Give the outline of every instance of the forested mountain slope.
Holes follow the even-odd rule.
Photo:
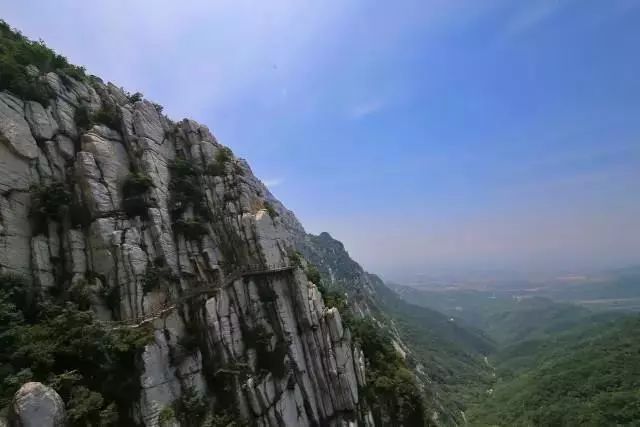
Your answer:
[[[496,361],[498,381],[493,392],[469,411],[467,415],[472,425],[526,426],[567,425],[636,425],[640,417],[640,317],[635,316],[630,318],[622,318],[594,326],[577,328],[570,332],[545,340],[520,343]],[[520,358],[520,363],[512,362]]]
[[[378,277],[364,271],[362,267],[350,258],[342,243],[334,239],[326,232],[316,236],[309,235],[299,246],[301,251],[318,269],[328,287],[325,291],[341,293],[345,291],[355,310],[370,313],[395,338],[396,346],[401,347],[406,354],[407,361],[418,373],[424,386],[429,411],[441,423],[448,425],[465,423],[461,412],[469,395],[476,396],[484,391],[491,380],[491,371],[484,362],[483,356],[493,350],[493,341],[481,332],[450,321],[448,317],[436,311],[405,302]]]

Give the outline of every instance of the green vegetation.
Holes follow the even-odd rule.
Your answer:
[[[638,383],[640,364],[638,353],[638,319],[631,321],[622,319],[618,312],[594,313],[580,306],[538,297],[516,297],[473,290],[429,291],[401,288],[400,292],[407,300],[440,310],[467,327],[472,324],[484,330],[498,345],[487,353],[487,368],[495,368],[495,378],[466,376],[470,387],[451,387],[460,383],[465,371],[455,370],[453,377],[444,379],[449,394],[465,412],[471,425],[533,426],[538,425],[628,425],[638,417]],[[593,296],[607,297],[609,290],[617,294],[623,282],[614,282],[599,289]],[[419,353],[425,334],[417,330],[410,340]],[[554,292],[579,292],[581,296],[594,291],[587,285],[581,290],[565,287]]]
[[[139,102],[139,101],[143,100],[144,96],[141,92],[136,92],[133,94],[127,94],[128,101],[131,103]]]
[[[240,164],[236,163],[234,165],[234,171],[236,175],[241,176],[245,176],[245,171]]]
[[[89,310],[91,303],[91,292],[89,284],[86,280],[82,279],[72,283],[66,291],[66,299],[68,299],[75,302],[80,310]]]
[[[44,107],[48,105],[53,92],[49,85],[38,75],[54,71],[65,77],[71,77],[78,80],[86,78],[84,68],[74,66],[68,63],[66,58],[57,54],[41,41],[35,42],[27,39],[4,22],[0,20],[0,90],[6,90],[21,98],[40,102]],[[40,72],[31,72],[28,68],[29,64],[37,67]]]
[[[321,285],[322,281],[322,278],[320,273],[318,269],[315,265],[309,264],[308,265],[306,271],[305,271],[307,279],[311,282],[317,285]]]
[[[278,213],[272,205],[268,202],[264,202],[264,209],[268,211],[269,216],[273,219],[277,218],[279,215]]]
[[[576,326],[597,321],[593,316],[593,312],[577,305],[553,301],[547,298],[535,297],[513,297],[509,295],[497,295],[493,292],[470,290],[432,291],[423,291],[406,287],[400,289],[400,293],[406,301],[439,311],[467,326],[480,329],[501,346],[513,345],[517,342],[548,337]]]
[[[155,290],[168,290],[171,282],[176,280],[169,267],[164,264],[160,258],[152,264],[148,265],[142,280],[142,289],[145,294]]]
[[[198,177],[198,172],[191,163],[183,159],[177,159],[170,164],[171,180],[169,185],[170,195],[170,204],[171,214],[174,221],[178,219],[185,210],[191,205],[196,213],[205,214],[209,214],[204,201],[205,197],[202,191]]]
[[[640,417],[640,316],[628,319],[622,319],[587,328],[581,327],[560,336],[536,342],[521,343],[515,348],[509,349],[510,357],[505,357],[497,364],[498,380],[494,392],[466,413],[473,425],[493,425],[516,426],[543,425],[633,425]],[[518,364],[509,363],[512,357],[528,353],[527,362]]]
[[[207,417],[209,410],[209,406],[205,398],[198,393],[194,388],[187,388],[183,390],[181,398],[170,405],[164,407],[160,412],[158,418],[158,422],[161,427],[167,427],[172,425],[177,420],[182,426],[189,427],[201,427],[209,425],[207,420],[212,417]]]
[[[384,312],[391,316],[402,339],[406,341],[413,351],[414,363],[421,364],[426,375],[431,382],[430,387],[433,396],[430,396],[429,401],[438,401],[449,410],[448,418],[458,419],[460,410],[464,410],[467,404],[483,397],[485,391],[492,382],[491,370],[484,364],[483,355],[489,354],[495,349],[492,340],[479,331],[455,321],[437,311],[407,303],[401,299],[378,279],[371,278],[375,284],[379,302]]]
[[[246,425],[238,421],[238,417],[226,411],[225,411],[210,415],[204,422],[203,427],[243,427]]]
[[[295,251],[292,251],[288,254],[291,265],[298,267],[302,267],[303,256],[299,252],[294,250]]]
[[[599,310],[620,310],[640,312],[640,271],[640,267],[630,267],[609,272],[594,280],[588,280],[557,286],[550,286],[544,289],[543,293],[553,299],[561,301],[568,301]]]
[[[215,158],[217,163],[220,164],[224,164],[233,160],[233,152],[227,147],[221,147],[216,154]]]
[[[31,187],[32,203],[32,207],[31,214],[44,220],[47,219],[60,220],[62,215],[62,209],[68,206],[72,201],[72,195],[66,188],[64,183],[59,182],[55,182],[49,185],[35,186]]]
[[[205,224],[198,218],[191,219],[179,219],[173,224],[175,233],[183,234],[187,240],[198,240],[208,233],[208,230]]]
[[[214,162],[209,163],[206,168],[205,171],[206,174],[212,176],[224,176],[226,173],[226,165],[233,160],[233,153],[229,148],[225,147],[221,147],[216,153]],[[244,173],[238,166],[234,169],[237,174],[241,175]]]
[[[26,381],[39,381],[50,385],[61,395],[66,405],[69,425],[75,426],[96,425],[125,425],[130,406],[138,397],[140,385],[136,376],[130,374],[136,370],[136,356],[152,338],[151,332],[143,328],[111,330],[105,329],[95,320],[92,312],[81,309],[77,301],[73,301],[75,292],[63,293],[60,300],[43,300],[32,293],[29,284],[17,277],[4,274],[0,279],[0,408],[6,408],[18,388]]]
[[[257,286],[258,294],[260,301],[264,303],[272,303],[276,301],[278,297],[276,293],[268,282],[264,281]]]
[[[138,216],[147,217],[147,203],[145,199],[145,195],[149,189],[153,188],[154,184],[150,177],[141,173],[132,173],[125,181],[122,188],[123,200],[123,209],[128,217],[132,218]]]
[[[114,130],[120,130],[121,126],[121,121],[120,116],[117,109],[115,105],[106,104],[92,116],[92,121],[99,124],[102,124]]]
[[[32,224],[34,235],[43,234],[48,234],[48,221],[54,221],[61,222],[65,217],[66,212],[70,212],[73,224],[75,220],[86,220],[86,218],[79,216],[80,212],[74,208],[78,206],[73,202],[71,192],[67,190],[64,183],[59,182],[55,182],[48,185],[44,185],[32,186],[30,190],[32,203],[29,216]]]
[[[205,172],[207,175],[214,176],[224,176],[225,174],[225,165],[217,162],[212,162],[207,165]]]
[[[317,287],[322,296],[325,306],[330,308],[333,307],[337,308],[340,312],[343,318],[346,319],[350,314],[350,310],[348,306],[348,303],[345,292],[340,289],[331,287],[331,288],[321,285]]]
[[[146,175],[139,173],[133,173],[126,179],[123,185],[123,195],[126,199],[126,197],[136,196],[144,193],[154,186],[152,179]]]
[[[188,388],[183,391],[181,398],[176,405],[176,414],[182,425],[186,427],[202,427],[208,408],[207,402],[204,397],[199,394],[194,388]]]
[[[88,227],[92,220],[92,216],[90,211],[88,207],[84,204],[76,202],[72,202],[69,208],[69,213],[71,224],[74,227],[79,228]]]
[[[93,124],[93,119],[88,107],[84,105],[80,105],[75,111],[74,116],[74,120],[79,130],[84,131],[90,129]]]
[[[113,130],[119,131],[121,127],[121,118],[116,106],[110,104],[106,104],[99,110],[92,114],[89,110],[87,106],[83,105],[79,106],[75,111],[74,120],[76,124],[81,131],[87,131],[95,124],[101,124],[106,126]]]
[[[491,370],[483,363],[483,355],[493,350],[493,342],[481,332],[449,320],[447,316],[430,309],[413,305],[404,301],[377,276],[368,274],[350,258],[342,243],[334,239],[326,232],[317,236],[309,235],[310,248],[303,253],[310,262],[318,266],[322,279],[320,289],[348,295],[349,305],[366,304],[373,312],[376,318],[386,330],[395,332],[411,350],[404,365],[414,367],[424,385],[425,411],[430,415],[437,412],[439,423],[443,425],[463,424],[462,413],[469,399],[479,399],[492,381]],[[351,324],[349,309],[340,312],[346,324]],[[335,304],[331,300],[332,294],[325,297],[326,305]],[[370,357],[365,350],[365,357]]]
[[[273,334],[267,332],[264,326],[260,325],[253,328],[243,327],[243,336],[245,337],[247,348],[252,348],[256,351],[257,369],[263,373],[271,372],[276,378],[283,378],[287,370],[285,362],[285,358],[287,350],[287,344],[277,340],[272,350],[271,345]]]
[[[403,360],[391,343],[391,338],[371,320],[354,320],[349,324],[354,339],[360,346],[367,358],[367,385],[363,391],[363,395],[377,422],[383,424],[385,419],[391,421],[390,425],[422,426],[426,423],[425,409],[422,396],[412,372],[408,370]]]
[[[158,418],[158,422],[161,427],[166,427],[170,426],[172,422],[176,419],[175,412],[172,405],[168,405],[163,408],[160,412]]]

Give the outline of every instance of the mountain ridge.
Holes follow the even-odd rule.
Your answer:
[[[49,398],[50,419],[63,419],[69,425],[225,425],[229,422],[262,425],[410,425],[436,423],[438,416],[425,412],[419,382],[393,344],[393,332],[362,318],[374,311],[368,279],[361,267],[347,256],[349,266],[359,273],[353,277],[329,278],[330,290],[324,290],[321,277],[311,274],[315,263],[322,272],[326,265],[346,259],[330,257],[321,244],[328,235],[309,236],[295,216],[254,176],[249,165],[216,140],[207,127],[188,119],[175,122],[163,115],[161,106],[87,74],[39,42],[32,42],[0,23],[0,216],[0,315],[12,319],[1,337],[6,344],[0,352],[0,400],[11,423],[33,422],[38,416],[31,409],[39,395]],[[91,378],[116,378],[127,376],[126,395]],[[253,265],[265,266],[258,274],[237,275]],[[87,342],[77,338],[89,333],[97,339]],[[52,362],[40,367],[41,356]],[[112,361],[126,357],[127,365]]]

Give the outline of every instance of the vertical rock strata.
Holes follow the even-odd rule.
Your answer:
[[[189,393],[196,393],[218,406],[227,405],[252,425],[273,426],[340,425],[365,424],[366,416],[359,413],[359,387],[364,383],[364,359],[336,309],[325,307],[318,289],[289,257],[305,232],[291,212],[287,211],[252,173],[247,163],[219,144],[207,128],[189,119],[174,123],[161,114],[161,107],[144,100],[131,101],[118,87],[95,80],[83,82],[53,73],[40,76],[56,93],[48,106],[0,92],[0,270],[31,278],[38,288],[66,287],[85,281],[91,290],[92,308],[104,324],[152,322],[156,340],[145,348],[138,373],[142,388],[139,402],[135,404],[135,417],[142,425],[157,426],[163,410]]]

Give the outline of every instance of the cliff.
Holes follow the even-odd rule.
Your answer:
[[[293,213],[286,209],[253,174],[248,164],[216,140],[207,127],[187,119],[175,123],[162,113],[162,107],[86,73],[40,43],[31,42],[0,21],[0,315],[5,326],[0,333],[0,415],[16,426],[37,422],[31,414],[45,400],[53,412],[38,416],[70,425],[214,426],[219,425],[309,426],[350,425],[424,425],[423,400],[413,373],[406,368],[401,341],[375,300],[375,289],[367,275],[328,234],[308,235]]]
[[[51,72],[39,76],[54,92],[48,106],[0,92],[0,265],[3,271],[30,278],[40,293],[55,287],[68,288],[82,283],[91,290],[91,305],[99,319],[109,327],[131,327],[145,322],[153,325],[154,339],[141,353],[140,399],[134,406],[133,419],[150,426],[157,425],[162,410],[181,399],[186,390],[221,401],[232,396],[240,417],[258,425],[306,425],[339,424],[347,418],[354,420],[364,373],[364,358],[343,327],[338,310],[326,308],[316,286],[308,281],[300,265],[293,265],[289,255],[292,249],[284,220],[301,229],[292,215],[272,208],[273,196],[253,174],[245,161],[236,158],[212,136],[207,128],[190,120],[174,123],[161,114],[158,106],[144,100],[134,100],[117,87],[94,80],[89,83]],[[195,334],[195,348],[178,359],[173,354],[186,351],[179,345],[188,333]],[[224,390],[210,386],[225,381]]]

